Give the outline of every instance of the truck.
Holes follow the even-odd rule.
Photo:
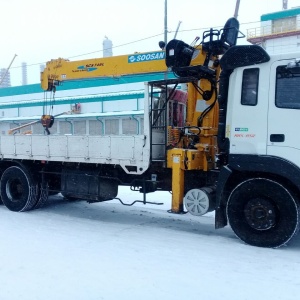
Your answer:
[[[143,203],[147,204],[147,193],[165,190],[172,192],[171,213],[177,214],[188,213],[199,216],[215,210],[215,228],[221,228],[229,225],[239,239],[252,246],[276,248],[286,244],[296,235],[299,227],[300,175],[299,144],[296,133],[300,105],[298,99],[300,83],[300,53],[289,53],[271,56],[261,47],[256,45],[236,45],[239,34],[239,22],[234,18],[230,18],[221,30],[213,29],[204,32],[200,43],[191,45],[176,39],[169,41],[162,52],[143,54],[137,53],[131,56],[71,62],[63,59],[51,60],[41,75],[41,85],[45,93],[50,93],[48,105],[52,107],[59,104],[53,97],[54,92],[59,93],[60,86],[70,80],[80,80],[84,78],[99,79],[109,76],[121,78],[127,74],[142,74],[158,63],[152,71],[163,71],[166,75],[163,79],[145,82],[144,105],[139,121],[132,115],[141,130],[130,134],[114,134],[103,132],[97,135],[83,134],[51,134],[51,126],[62,117],[44,113],[38,123],[45,131],[39,134],[31,133],[22,134],[13,128],[9,134],[0,136],[1,173],[0,192],[3,204],[12,211],[19,212],[41,207],[50,194],[59,192],[68,199],[83,199],[91,203],[118,199],[118,186],[123,185],[143,194]],[[103,117],[99,113],[96,117],[101,125]],[[172,71],[175,76],[168,77],[168,71]],[[80,111],[75,118],[83,117]],[[162,57],[165,64],[160,65]]]

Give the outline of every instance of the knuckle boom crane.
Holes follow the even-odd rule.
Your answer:
[[[239,22],[234,18],[230,18],[221,30],[211,29],[203,33],[202,40],[199,44],[189,45],[179,40],[171,40],[163,51],[77,61],[58,59],[49,61],[41,75],[42,90],[53,92],[66,80],[99,79],[106,77],[121,77],[130,74],[143,74],[151,72],[173,72],[173,76],[145,83],[144,114],[144,130],[142,134],[123,136],[100,135],[96,136],[13,135],[1,138],[2,172],[0,193],[4,204],[12,211],[23,211],[41,206],[52,190],[57,191],[70,198],[84,199],[90,202],[98,202],[116,199],[119,184],[126,185],[144,194],[142,203],[146,204],[146,194],[158,190],[172,190],[172,202],[171,213],[189,213],[199,216],[215,209],[215,227],[220,228],[229,224],[237,236],[243,241],[251,245],[263,247],[278,247],[287,243],[296,233],[299,227],[300,167],[299,157],[300,145],[293,137],[292,131],[281,127],[278,118],[293,122],[293,127],[297,128],[296,114],[300,108],[297,100],[300,84],[299,55],[288,54],[270,57],[263,48],[253,45],[236,45],[239,34]],[[15,193],[11,190],[15,185],[23,187]]]

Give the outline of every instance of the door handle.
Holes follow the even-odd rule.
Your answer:
[[[285,135],[283,134],[271,134],[270,137],[270,142],[284,142],[285,140]]]

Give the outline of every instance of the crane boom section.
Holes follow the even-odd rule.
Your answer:
[[[71,61],[61,58],[52,60],[47,63],[45,68],[41,75],[41,85],[44,90],[51,90],[54,82],[58,83],[63,81],[94,78],[101,77],[111,77],[122,76],[130,74],[140,74],[156,72],[164,72],[168,70],[165,64],[165,51],[153,51],[155,52],[137,53],[129,55],[125,55],[101,58],[88,59],[84,60]]]
[[[165,62],[165,51],[152,51],[154,52],[136,53],[128,55],[114,56],[110,57],[89,59],[83,60],[71,61],[62,58],[54,59],[48,62],[43,72],[41,72],[41,88],[46,91],[51,91],[55,85],[59,85],[61,82],[71,80],[88,79],[102,77],[118,77],[128,75],[164,72],[166,72],[167,68]],[[204,59],[201,55],[197,55],[193,60],[193,64],[200,64]]]

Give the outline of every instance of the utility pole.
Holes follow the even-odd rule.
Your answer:
[[[168,32],[167,25],[167,0],[165,0],[164,16],[164,40],[166,46],[167,44],[167,30]]]
[[[240,0],[236,0],[236,5],[234,14],[234,18],[238,19],[236,18],[238,18],[238,14],[239,10]]]
[[[167,29],[168,31],[167,26],[167,0],[165,0],[164,5],[165,3],[164,12],[164,40],[165,46],[163,47],[166,47],[168,38],[167,35]],[[164,74],[164,78],[165,80],[168,78],[168,74],[167,70]]]

